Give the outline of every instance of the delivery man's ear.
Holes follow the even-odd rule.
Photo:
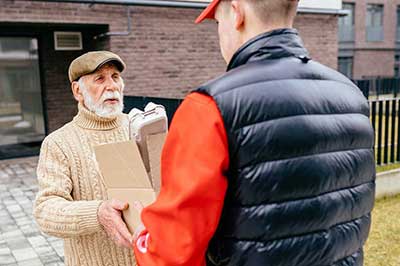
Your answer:
[[[232,16],[233,15],[234,16],[235,26],[236,30],[240,30],[240,28],[244,25],[244,21],[245,15],[244,10],[245,6],[243,4],[244,1],[240,1],[234,0],[235,1],[231,1],[231,9],[233,12]]]

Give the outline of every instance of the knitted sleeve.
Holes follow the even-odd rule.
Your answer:
[[[96,200],[90,201],[76,201],[71,197],[72,185],[68,160],[64,153],[54,140],[48,137],[43,142],[41,149],[37,171],[37,176],[39,184],[39,190],[37,195],[33,213],[37,223],[42,231],[47,234],[62,238],[67,238],[91,234],[103,229],[97,220],[97,211],[101,201]]]

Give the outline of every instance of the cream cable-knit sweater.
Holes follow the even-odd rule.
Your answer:
[[[104,265],[111,266],[135,265],[133,250],[116,246],[104,231],[97,218],[97,211],[100,204],[107,196],[104,184],[99,174],[94,155],[93,147],[100,144],[128,140],[128,120],[126,115],[122,115],[116,119],[105,119],[99,117],[82,106],[78,105],[79,112],[72,121],[68,123],[45,138],[41,148],[37,172],[39,184],[39,190],[34,209],[34,215],[39,226],[43,232],[64,239],[65,264],[69,266],[100,266]]]

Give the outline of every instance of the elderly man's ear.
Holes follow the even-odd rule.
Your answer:
[[[75,81],[73,81],[71,85],[71,87],[74,97],[78,102],[82,102],[83,101],[83,97],[81,89],[79,86],[79,82]]]

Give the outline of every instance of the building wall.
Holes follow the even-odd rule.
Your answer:
[[[388,77],[394,75],[394,57],[396,49],[396,40],[397,6],[400,5],[400,0],[345,0],[346,3],[355,3],[355,39],[353,48],[354,50],[354,63],[353,74],[355,79],[360,79],[364,77],[375,76],[381,76]],[[367,4],[384,4],[384,19],[383,23],[384,31],[384,41],[380,42],[366,42],[366,26]]]
[[[68,66],[73,58],[88,50],[99,49],[110,49],[120,55],[127,62],[127,69],[124,74],[127,95],[178,98],[184,97],[188,92],[204,82],[224,72],[225,64],[220,54],[215,23],[210,21],[196,26],[193,22],[201,10],[180,8],[130,7],[132,23],[132,33],[128,36],[115,36],[95,42],[92,37],[101,31],[121,32],[127,30],[127,6],[36,2],[20,0],[1,0],[0,5],[0,28],[15,27],[25,28],[26,25],[36,25],[42,32],[39,38],[41,53],[42,77],[48,121],[48,132],[55,130],[71,119],[76,110],[76,105],[70,92],[67,71]],[[337,17],[333,15],[299,14],[295,25],[299,30],[313,59],[317,60],[333,68],[337,67]],[[83,51],[54,51],[52,36],[54,30],[76,29],[88,27],[84,32],[85,42]],[[23,26],[19,23],[28,23]]]
[[[303,0],[299,2],[299,8],[311,8],[328,9],[332,9],[336,10],[341,9],[342,1],[340,0],[322,0],[324,1],[318,0]]]
[[[387,48],[393,49],[394,47],[396,35],[396,11],[397,3],[400,4],[400,1],[396,0],[351,0],[347,1],[347,0],[343,2],[355,3],[355,41],[357,49],[389,49]],[[367,8],[367,4],[384,4],[384,42],[366,42],[366,24]]]
[[[297,18],[294,26],[298,29],[302,37],[306,47],[309,51],[312,58],[313,59],[332,68],[337,69],[338,45],[337,33],[338,27],[337,17],[332,15],[303,14],[300,14]]]
[[[354,56],[355,60],[354,61],[353,69],[354,73],[354,78],[357,79],[373,77],[378,77],[376,76],[384,77],[393,76],[394,72],[394,51],[376,50],[356,50]]]

